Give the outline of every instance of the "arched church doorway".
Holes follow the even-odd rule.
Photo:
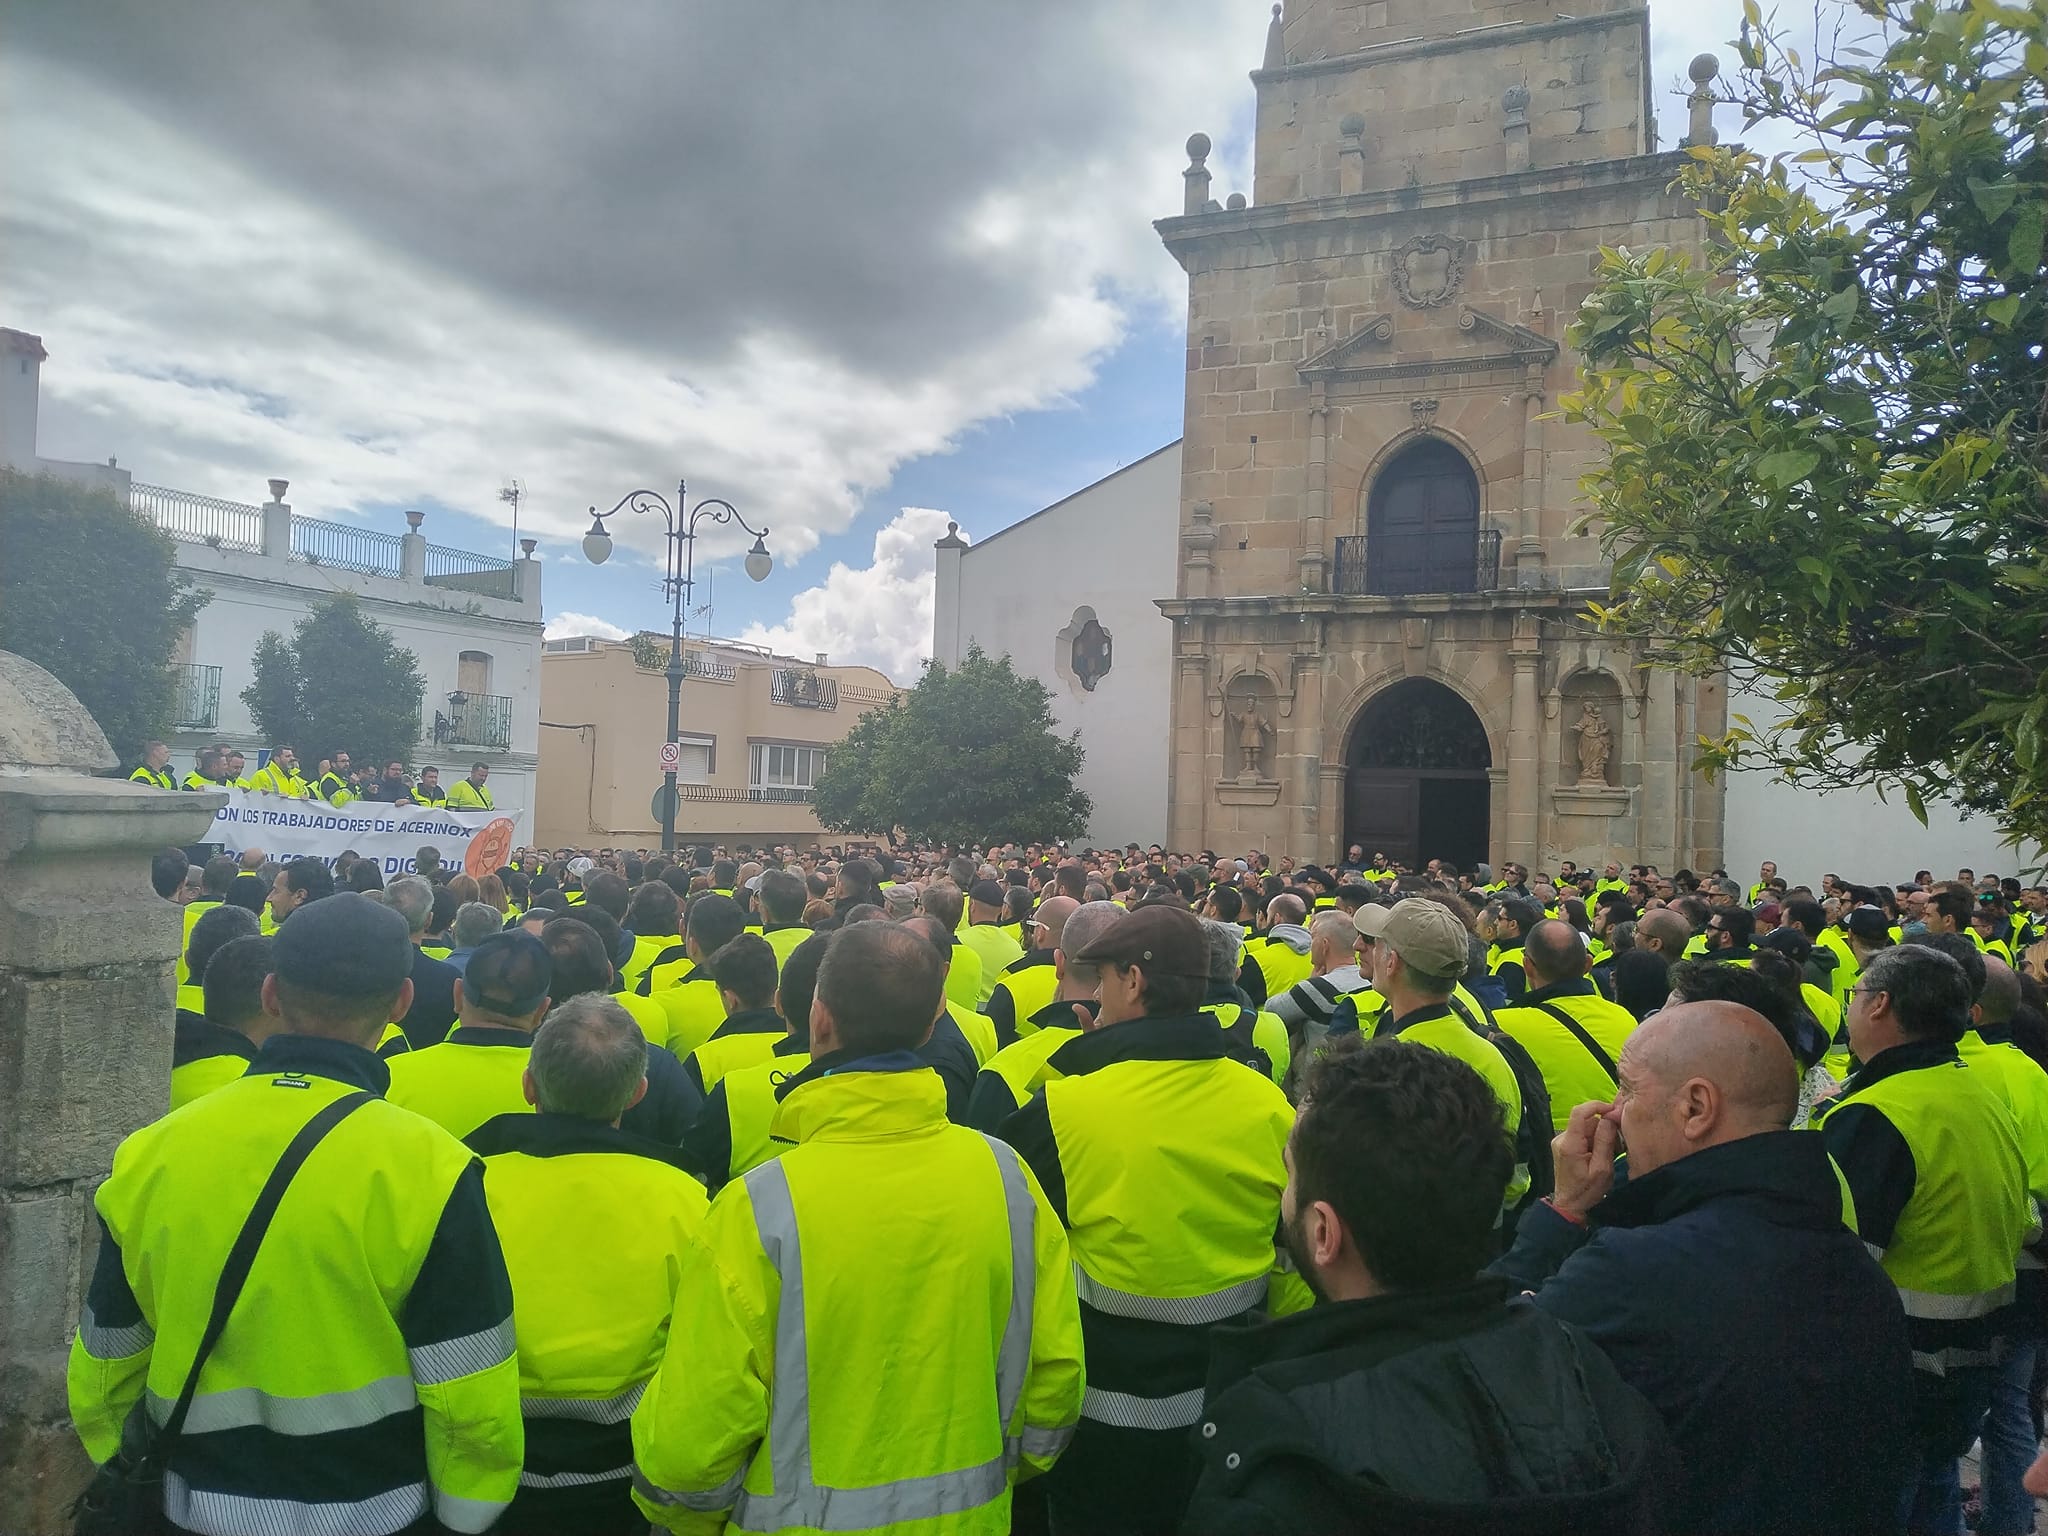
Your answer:
[[[1376,595],[1478,591],[1479,487],[1472,468],[1458,451],[1442,439],[1424,438],[1401,450],[1374,479],[1368,499],[1366,525],[1367,590]]]
[[[1345,845],[1360,844],[1367,855],[1382,851],[1393,861],[1416,869],[1435,857],[1466,871],[1488,858],[1491,752],[1485,728],[1471,706],[1451,689],[1431,679],[1411,678],[1393,684],[1370,699],[1354,722],[1346,747]]]

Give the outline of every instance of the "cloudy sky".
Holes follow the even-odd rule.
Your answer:
[[[0,0],[0,323],[44,336],[42,454],[119,461],[140,480],[254,503],[282,475],[297,510],[396,528],[403,508],[424,508],[436,542],[510,553],[508,478],[526,486],[520,532],[540,537],[550,622],[569,632],[665,626],[654,528],[620,529],[621,549],[600,572],[577,552],[587,513],[644,484],[726,497],[769,530],[777,571],[752,587],[736,563],[746,541],[704,540],[693,627],[874,664],[907,681],[929,646],[931,543],[952,519],[980,539],[1179,434],[1185,286],[1149,221],[1177,210],[1186,134],[1211,133],[1217,196],[1248,186],[1251,86],[1268,19],[1261,0],[1040,0],[946,6],[877,0],[608,0],[601,6],[534,0]],[[1654,77],[1667,142],[1676,137],[1684,60],[1735,30],[1736,0],[1653,0]]]

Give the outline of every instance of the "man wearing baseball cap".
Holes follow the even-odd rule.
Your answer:
[[[522,1084],[533,1036],[549,1006],[552,971],[550,952],[542,940],[519,928],[491,936],[473,950],[453,993],[459,1021],[443,1042],[392,1059],[389,1100],[435,1121],[458,1138],[466,1138],[494,1115],[528,1108]]]
[[[1045,1480],[1053,1527],[1062,1532],[1149,1532],[1175,1530],[1198,1471],[1189,1432],[1200,1416],[1210,1328],[1267,1307],[1292,1108],[1269,1077],[1235,1057],[1220,1025],[1200,1010],[1210,971],[1209,946],[1199,919],[1181,906],[1141,906],[1076,949],[1072,961],[1099,969],[1099,1011],[1091,1027],[1050,1056],[1051,1079],[1001,1126],[1000,1137],[1024,1156],[1069,1232],[1086,1341],[1087,1390],[1074,1440]],[[1306,1304],[1297,1287],[1280,1305]]]
[[[127,1138],[94,1198],[104,1230],[68,1370],[70,1414],[90,1456],[104,1462],[120,1447],[125,1418],[147,1391],[159,1424],[187,1381],[236,1237],[289,1144],[341,1100],[354,1102],[314,1145],[280,1199],[215,1350],[199,1372],[192,1414],[170,1452],[162,1487],[164,1516],[183,1530],[302,1529],[313,1507],[328,1530],[394,1530],[438,1523],[457,1532],[484,1532],[517,1490],[524,1446],[509,1278],[484,1195],[481,1163],[443,1129],[384,1100],[389,1070],[370,1047],[411,1002],[412,942],[399,914],[354,892],[307,904],[275,936],[261,1003],[275,1025],[244,1075]]]
[[[1547,1143],[1548,1124],[1531,1127],[1528,1137],[1522,1134],[1524,1095],[1513,1067],[1468,1008],[1454,996],[1467,969],[1470,951],[1468,930],[1448,908],[1425,898],[1407,898],[1389,907],[1370,905],[1360,908],[1354,920],[1361,938],[1372,942],[1372,986],[1386,1001],[1373,1038],[1400,1038],[1458,1057],[1477,1069],[1501,1103],[1507,1137],[1517,1150],[1515,1171],[1508,1187],[1506,1208],[1511,1211],[1531,1189],[1531,1139],[1541,1130]]]
[[[981,961],[981,984],[975,1007],[986,1007],[997,981],[1006,968],[1023,957],[1024,948],[1000,926],[1005,912],[1006,891],[1003,885],[991,878],[972,882],[968,890],[967,926],[958,933],[961,944],[973,951]]]

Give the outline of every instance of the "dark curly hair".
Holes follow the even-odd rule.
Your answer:
[[[1316,1201],[1328,1202],[1342,1221],[1366,1267],[1380,1284],[1399,1291],[1438,1288],[1467,1282],[1494,1254],[1496,1223],[1514,1166],[1501,1104],[1479,1072],[1454,1056],[1395,1039],[1331,1047],[1313,1065],[1293,1135],[1296,1220]]]

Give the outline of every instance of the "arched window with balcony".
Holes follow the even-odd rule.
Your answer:
[[[1368,488],[1364,536],[1338,539],[1335,588],[1339,593],[1389,595],[1489,591],[1497,583],[1499,532],[1481,529],[1479,481],[1464,456],[1447,441],[1428,436],[1399,451],[1385,464]]]

